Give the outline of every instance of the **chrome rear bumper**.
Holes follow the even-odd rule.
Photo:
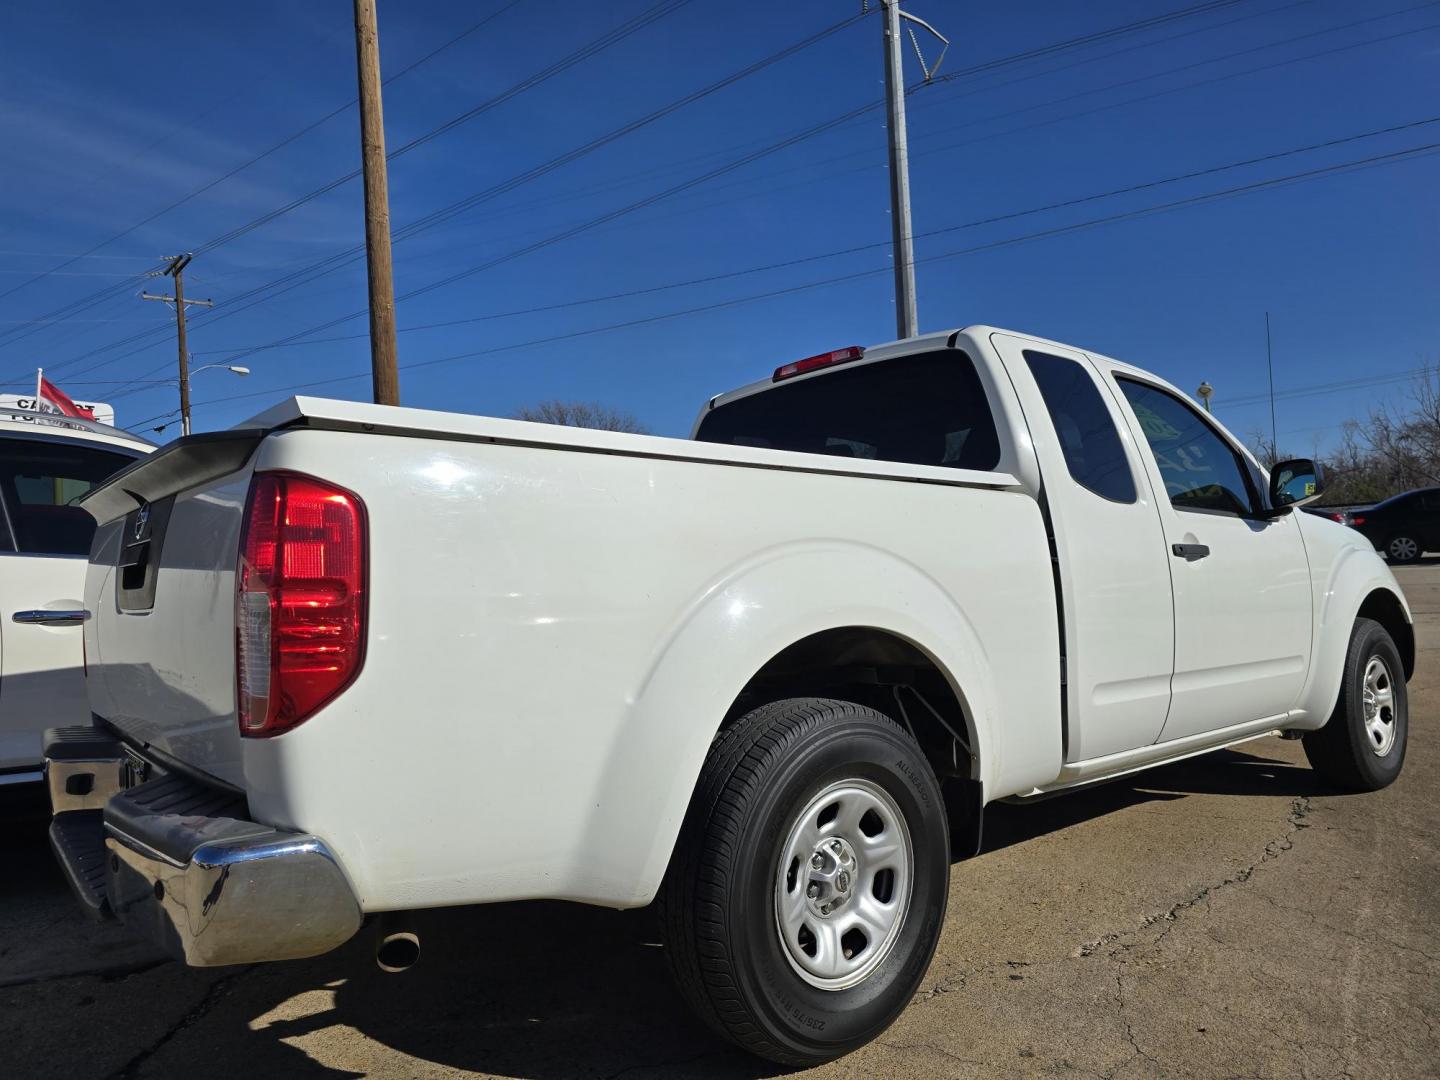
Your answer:
[[[363,921],[360,907],[339,864],[319,837],[272,828],[245,819],[244,799],[232,792],[212,789],[172,774],[106,796],[101,807],[75,805],[66,792],[52,804],[51,843],[81,903],[99,918],[114,918],[194,967],[301,958],[326,952],[352,937]],[[62,776],[63,742],[47,740],[47,773]],[[113,765],[124,770],[124,756],[117,742]],[[100,762],[91,746],[91,762]],[[62,758],[51,760],[52,747]]]

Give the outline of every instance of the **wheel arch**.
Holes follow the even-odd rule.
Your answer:
[[[1412,677],[1415,669],[1416,649],[1413,625],[1404,604],[1395,593],[1385,588],[1376,588],[1366,595],[1356,613],[1357,618],[1368,618],[1382,625],[1394,641],[1400,653],[1406,681]]]
[[[1401,654],[1407,680],[1415,670],[1415,641],[1411,613],[1395,577],[1376,551],[1349,545],[1336,554],[1323,585],[1315,582],[1319,599],[1310,674],[1298,704],[1304,714],[1294,726],[1300,730],[1320,728],[1329,719],[1340,691],[1345,657],[1355,619],[1372,618],[1388,630]]]
[[[996,766],[989,723],[993,695],[981,640],[959,604],[923,571],[885,551],[830,540],[766,553],[705,591],[660,649],[632,697],[616,749],[595,776],[595,811],[581,834],[591,876],[602,871],[612,896],[623,881],[629,907],[648,904],[658,890],[711,742],[725,725],[766,700],[804,696],[845,697],[838,691],[868,685],[872,697],[886,675],[908,674],[898,685],[913,685],[953,723],[963,722],[969,756],[965,779],[981,790],[982,777]],[[919,701],[910,710],[911,723],[922,712],[924,738],[938,744],[938,724]],[[904,723],[894,706],[880,710]]]

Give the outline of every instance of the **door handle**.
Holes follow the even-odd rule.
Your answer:
[[[16,611],[11,618],[15,623],[48,626],[78,625],[89,619],[92,614],[87,610],[39,610]]]
[[[1175,556],[1183,558],[1188,561],[1192,561],[1204,558],[1210,554],[1210,548],[1206,545],[1195,543],[1174,543],[1171,550]]]

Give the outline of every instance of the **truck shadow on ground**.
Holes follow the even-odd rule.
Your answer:
[[[374,937],[368,927],[341,950],[309,961],[193,974],[211,986],[200,1007],[177,1011],[175,1026],[117,1074],[137,1077],[203,1068],[208,1077],[265,1075],[351,1077],[372,1071],[418,1076],[432,1066],[546,1080],[560,1077],[675,1075],[745,1078],[782,1075],[788,1070],[758,1061],[729,1047],[689,1014],[669,978],[652,911],[615,912],[549,901],[433,911],[415,917],[423,945],[419,965],[397,976],[380,973],[373,962]],[[1327,791],[1310,770],[1260,755],[1228,750],[1043,803],[995,806],[988,815],[984,852],[995,851],[1133,806],[1201,794],[1295,797]],[[43,876],[40,862],[26,858],[20,862]],[[72,903],[60,883],[54,903]],[[411,1057],[407,1063],[387,1060],[393,1051]]]
[[[986,809],[981,854],[994,851],[1141,804],[1173,801],[1197,794],[1246,796],[1297,797],[1336,793],[1313,770],[1270,757],[1236,750],[1222,750],[1170,765],[1162,766],[1090,788],[1024,802],[993,804]]]

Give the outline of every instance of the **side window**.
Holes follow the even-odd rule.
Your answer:
[[[1075,481],[1095,494],[1114,502],[1135,503],[1136,490],[1130,464],[1112,417],[1090,373],[1078,362],[1049,354],[1026,350],[1024,357],[1040,391],[1055,428],[1069,473]]]
[[[73,502],[133,460],[128,455],[57,441],[0,438],[0,493],[14,538],[14,549],[22,554],[87,555],[95,527],[92,517]]]
[[[1155,456],[1170,501],[1176,509],[1252,514],[1255,504],[1247,472],[1238,453],[1193,408],[1170,393],[1140,382],[1120,377],[1118,383],[1129,402]]]

